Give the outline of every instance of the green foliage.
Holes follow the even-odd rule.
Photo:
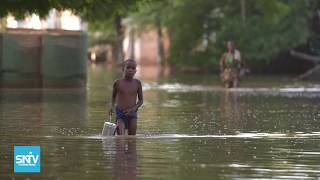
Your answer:
[[[313,35],[310,30],[309,21],[311,16],[316,10],[320,8],[320,3],[316,0],[203,0],[101,0],[1,0],[0,13],[0,17],[5,17],[9,12],[18,17],[22,17],[27,14],[36,13],[45,16],[51,8],[62,9],[70,9],[89,22],[89,34],[92,44],[107,43],[112,43],[116,41],[116,31],[114,28],[114,17],[125,17],[129,14],[129,23],[139,31],[143,31],[152,28],[166,27],[170,39],[170,51],[169,62],[174,65],[179,66],[186,66],[204,68],[217,69],[219,59],[222,53],[226,51],[225,44],[227,40],[234,40],[238,49],[242,52],[243,60],[248,61],[261,62],[262,65],[269,59],[281,52],[286,51],[305,43],[308,38]]]
[[[48,12],[51,8],[50,3],[48,0],[28,0],[30,1],[22,0],[1,0],[0,11],[0,17],[4,17],[8,15],[10,13],[17,17],[18,18],[23,18],[26,14],[30,14],[34,13],[38,14],[42,17],[44,17]]]
[[[102,44],[114,44],[116,40],[116,33],[114,29],[114,22],[111,20],[113,19],[107,19],[104,21],[98,21],[90,22],[88,25],[89,47],[90,46]]]
[[[130,22],[129,20],[129,25],[133,27],[137,30],[138,33],[161,27],[165,24],[170,16],[170,13],[172,13],[172,6],[175,1],[169,0],[164,0],[160,1],[156,1],[147,3],[146,2],[138,3],[138,11],[132,12],[129,16]]]
[[[53,8],[60,10],[68,9],[72,11],[81,17],[88,22],[89,26],[90,45],[97,44],[114,43],[116,38],[116,32],[114,26],[114,16],[126,16],[129,12],[137,9],[137,3],[147,2],[149,0],[1,0],[0,13],[0,17],[6,17],[9,13],[13,15],[18,18],[24,18],[24,16],[34,13],[44,17],[48,14],[49,10]]]
[[[248,10],[255,13],[248,13],[244,26],[240,16],[229,16],[224,18],[224,22],[221,26],[220,30],[217,31],[217,43],[220,44],[218,52],[222,53],[225,46],[223,44],[226,40],[231,39],[235,41],[237,46],[243,53],[244,58],[248,60],[266,60],[276,55],[282,51],[286,51],[299,45],[305,43],[310,34],[307,21],[308,17],[306,13],[307,9],[308,8],[298,3],[290,2],[292,3],[282,3],[279,1],[274,0],[272,1],[261,1],[264,3],[259,3],[260,1],[248,1],[248,3],[253,3],[253,8]]]
[[[215,65],[218,65],[218,61],[222,53],[226,50],[225,43],[229,40],[234,40],[238,49],[241,51],[243,56],[246,61],[266,61],[276,55],[280,52],[288,50],[304,43],[310,35],[310,31],[308,23],[312,9],[305,1],[293,0],[290,1],[286,0],[244,0],[245,4],[245,17],[243,18],[241,13],[242,11],[240,1],[228,0],[223,1],[213,0],[203,0],[199,1],[187,0],[184,1],[176,0],[177,5],[171,8],[172,12],[166,23],[170,37],[170,62],[175,65],[182,66],[194,66],[211,68]],[[208,49],[203,52],[197,50],[201,47],[206,34],[209,38]],[[198,54],[209,54],[213,56],[212,58]]]
[[[185,3],[180,2],[174,8],[174,13],[167,23],[170,39],[170,63],[176,65],[194,66],[211,67],[206,64],[217,64],[217,62],[210,60],[213,59],[207,56],[213,52],[199,52],[195,49],[201,45],[203,39],[203,35],[206,33],[206,29],[204,27],[205,22],[208,21],[208,16],[210,12],[219,2],[213,1],[197,1],[187,0],[183,2]],[[181,61],[178,63],[174,62],[176,61]],[[215,60],[218,58],[212,58]]]
[[[107,18],[117,15],[127,15],[128,11],[132,10],[136,8],[136,3],[140,0],[1,0],[0,13],[0,17],[4,17],[10,13],[17,17],[23,18],[25,15],[34,13],[38,14],[42,17],[46,16],[50,9],[54,8],[60,10],[65,9],[69,9],[78,14],[86,20],[91,21],[105,20]]]

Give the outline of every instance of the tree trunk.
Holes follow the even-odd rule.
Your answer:
[[[245,25],[246,13],[246,5],[245,7],[246,3],[245,0],[240,0],[241,10],[241,16],[243,25]]]
[[[157,45],[158,49],[158,53],[156,54],[158,54],[157,59],[158,64],[164,65],[164,50],[163,37],[162,28],[161,21],[160,17],[158,17],[157,28],[157,37],[158,35],[157,41],[158,47]]]
[[[115,58],[118,64],[121,64],[123,61],[124,56],[123,51],[123,41],[124,35],[123,28],[121,23],[122,17],[118,15],[116,15],[114,23],[115,23],[116,35],[115,53]]]
[[[297,52],[293,50],[291,50],[290,53],[293,57],[295,57],[308,61],[315,63],[320,63],[320,57],[314,56],[307,54],[299,52]]]
[[[310,79],[315,79],[319,78],[317,74],[320,74],[320,57],[314,56],[307,54],[299,52],[298,52],[291,50],[290,53],[293,57],[299,58],[304,60],[307,61],[311,62],[315,64],[315,66],[304,73],[298,76],[295,80]]]
[[[0,32],[4,32],[6,28],[6,24],[7,26],[6,22],[6,18],[0,18]]]
[[[129,34],[130,32],[129,39],[130,37],[129,42],[129,48],[128,46],[129,57],[130,59],[134,59],[135,57],[135,32],[133,27],[131,28]]]
[[[320,74],[319,71],[320,73],[320,65],[316,65],[316,66],[310,69],[306,72],[300,75],[296,78],[294,79],[296,80],[311,79],[317,79],[314,77],[312,77],[312,74]],[[319,80],[318,78],[317,80]]]
[[[61,29],[62,27],[61,20],[62,12],[57,10],[53,11],[55,12],[55,16],[56,16],[54,19],[55,23],[54,21],[54,28],[57,29]]]

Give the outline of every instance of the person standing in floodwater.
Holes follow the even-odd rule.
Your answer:
[[[226,88],[237,87],[239,86],[240,75],[241,61],[241,57],[240,52],[236,49],[233,41],[228,41],[227,44],[227,52],[223,54],[220,60],[220,77]]]
[[[140,80],[133,78],[136,72],[137,64],[133,59],[129,59],[124,62],[123,71],[123,77],[115,81],[113,85],[112,100],[111,107],[109,113],[111,116],[114,111],[116,113],[117,131],[117,135],[124,135],[126,130],[128,130],[128,135],[136,135],[138,112],[139,107],[143,104],[143,98],[142,85]]]

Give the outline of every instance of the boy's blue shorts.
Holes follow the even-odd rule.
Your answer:
[[[128,129],[128,123],[129,119],[137,119],[138,117],[138,113],[136,112],[131,113],[130,115],[126,115],[124,111],[117,107],[116,108],[116,120],[122,119],[125,125],[125,129]]]

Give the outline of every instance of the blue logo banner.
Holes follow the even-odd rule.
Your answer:
[[[29,173],[40,173],[40,160],[41,162],[40,155],[40,146],[14,146],[14,172],[17,173],[24,173],[22,172]]]

